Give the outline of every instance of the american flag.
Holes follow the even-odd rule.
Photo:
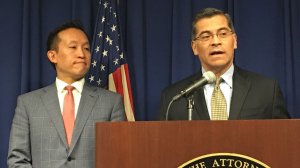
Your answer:
[[[116,0],[100,0],[94,33],[93,40],[91,48],[92,55],[91,66],[90,70],[88,74],[88,80],[91,84],[96,85],[100,87],[107,88],[112,91],[119,93],[123,96],[124,103],[127,119],[129,121],[135,121],[132,95],[129,75],[128,66],[125,57],[125,55],[121,39],[120,29],[118,20],[117,5]]]

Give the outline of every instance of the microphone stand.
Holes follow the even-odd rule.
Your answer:
[[[193,94],[189,95],[187,97],[188,102],[187,106],[188,114],[188,120],[192,121],[190,120],[192,120],[192,115],[194,104]],[[173,98],[169,103],[167,108],[165,120],[168,121],[169,110],[170,108],[172,103],[178,99],[177,97],[177,99]]]
[[[192,115],[194,103],[193,94],[191,94],[191,95],[187,97],[188,103],[187,107],[188,113],[188,120],[191,121],[192,119]]]

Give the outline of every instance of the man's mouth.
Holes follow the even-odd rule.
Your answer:
[[[80,63],[86,63],[86,61],[76,61],[74,62],[75,64]]]
[[[220,51],[214,51],[209,53],[211,54],[209,55],[215,55],[224,54],[226,52]]]

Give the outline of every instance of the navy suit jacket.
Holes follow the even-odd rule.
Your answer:
[[[230,107],[229,120],[248,119],[282,119],[289,118],[289,115],[285,107],[283,97],[279,85],[276,81],[255,73],[243,70],[235,65],[233,77],[233,89]],[[173,97],[188,86],[194,81],[202,77],[202,73],[198,71],[198,73],[186,78],[168,87],[162,92],[159,116],[158,115],[159,120],[165,120],[167,108],[169,103]],[[199,88],[194,94],[194,107],[192,115],[192,120],[210,120],[210,118],[206,104],[203,88]],[[188,120],[187,99],[183,97],[171,104],[168,115],[168,120]]]

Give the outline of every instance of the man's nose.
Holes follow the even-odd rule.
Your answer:
[[[77,51],[77,56],[82,58],[86,57],[85,48],[79,47]]]
[[[220,45],[221,43],[221,41],[217,34],[213,34],[212,36],[211,45]]]

